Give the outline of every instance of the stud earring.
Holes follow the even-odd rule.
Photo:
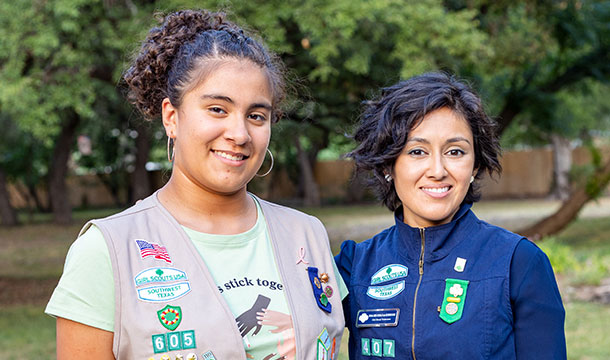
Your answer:
[[[387,182],[391,182],[392,180],[392,178],[390,174],[386,173],[384,176],[384,177]]]
[[[475,179],[474,176],[471,176],[470,181],[470,183],[473,183],[474,179]]]

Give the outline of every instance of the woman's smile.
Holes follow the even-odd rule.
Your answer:
[[[434,198],[442,198],[448,195],[448,194],[452,187],[449,185],[436,185],[432,186],[425,186],[421,187],[422,191],[423,191],[428,195]]]

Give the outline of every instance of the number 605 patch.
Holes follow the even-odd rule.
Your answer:
[[[190,330],[186,331],[174,332],[162,334],[152,335],[152,341],[155,354],[160,353],[177,350],[192,349],[196,348],[195,338],[195,334],[194,330]]]

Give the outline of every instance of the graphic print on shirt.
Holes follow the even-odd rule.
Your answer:
[[[248,359],[256,359],[248,350],[251,346],[249,339],[258,335],[263,326],[269,326],[274,328],[267,331],[272,334],[278,334],[277,347],[277,352],[266,355],[263,360],[279,359],[290,360],[295,358],[295,339],[291,316],[281,312],[268,309],[271,299],[259,293],[257,298],[252,306],[237,317],[236,320],[237,325],[246,347],[246,354]]]
[[[219,292],[226,302],[236,322],[237,329],[240,333],[247,359],[265,360],[296,359],[296,346],[290,308],[286,298],[269,236],[263,214],[257,204],[258,212],[257,223],[249,230],[243,233],[231,235],[223,235],[199,233],[190,229],[185,229],[204,261],[217,286]],[[309,260],[306,253],[304,259]]]

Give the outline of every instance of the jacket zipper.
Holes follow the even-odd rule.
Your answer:
[[[416,359],[414,348],[415,342],[415,326],[416,304],[418,291],[422,280],[423,274],[424,257],[425,243],[425,229],[420,227],[421,246],[421,250],[419,260],[419,280],[417,286],[415,290],[413,305],[412,324],[412,356],[414,360]]]

